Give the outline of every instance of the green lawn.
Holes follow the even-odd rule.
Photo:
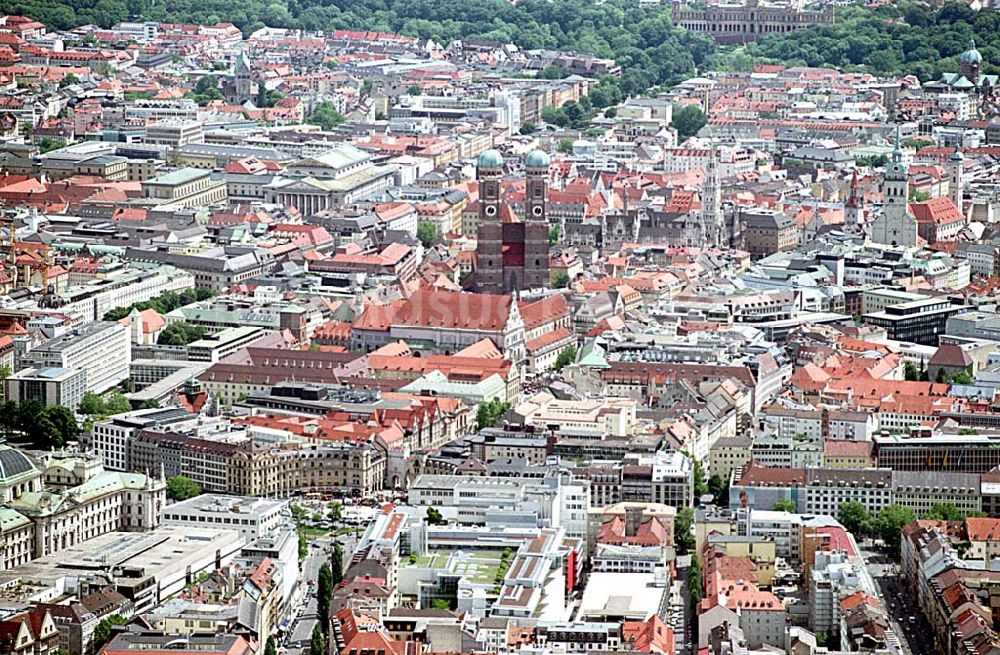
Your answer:
[[[324,537],[330,533],[326,530],[312,527],[302,526],[298,530],[309,538],[315,538]]]
[[[459,561],[454,562],[454,573],[464,575],[472,582],[478,584],[493,584],[501,563],[501,552],[487,551],[478,551]],[[437,551],[432,553],[414,558],[404,558],[404,564],[423,568],[440,568],[444,567],[452,553],[448,551]]]
[[[334,533],[335,536],[340,536],[353,533],[359,533],[363,532],[363,529],[355,527],[342,527],[335,530]]]

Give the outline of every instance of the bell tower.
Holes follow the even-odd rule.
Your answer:
[[[863,226],[863,211],[862,200],[860,192],[860,185],[856,170],[852,173],[849,195],[845,205],[845,225],[850,228],[857,228]]]
[[[964,156],[960,150],[956,149],[949,159],[950,191],[953,202],[961,214],[965,217],[964,196],[964,178],[963,174],[964,160]]]
[[[504,163],[502,155],[498,151],[490,149],[481,153],[477,161],[477,177],[479,184],[479,205],[477,235],[476,266],[476,289],[482,293],[499,294],[503,292],[502,227],[500,193],[500,185]]]
[[[546,192],[550,163],[549,155],[539,150],[535,150],[528,154],[525,160],[526,174],[526,195],[524,205],[525,210],[523,215],[525,237],[524,250],[524,286],[529,289],[544,288],[549,287],[549,225],[547,219],[547,205]]]
[[[244,102],[250,99],[253,95],[252,86],[252,73],[249,61],[245,53],[241,53],[236,61],[234,69],[234,84],[236,99],[240,102]]]
[[[723,219],[720,174],[718,166],[716,147],[711,144],[701,200],[702,205],[701,214],[701,233],[705,243],[694,245],[719,246],[727,241]]]
[[[873,225],[871,241],[886,245],[911,247],[917,244],[917,222],[909,210],[909,180],[908,167],[903,161],[898,125],[892,162],[885,167],[883,188],[884,202],[882,215],[877,218]]]

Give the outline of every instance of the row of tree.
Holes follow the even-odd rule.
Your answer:
[[[209,332],[204,326],[196,325],[185,322],[175,322],[167,325],[160,334],[157,340],[159,345],[185,346],[204,337]]]
[[[78,413],[88,416],[93,420],[100,420],[109,416],[126,412],[132,409],[130,402],[123,394],[116,392],[104,396],[91,392],[86,392],[83,397],[78,407]]]
[[[614,95],[638,95],[654,87],[673,84],[693,74],[696,69],[749,69],[758,61],[775,61],[789,64],[864,69],[885,75],[914,74],[923,80],[936,79],[944,72],[958,71],[957,57],[974,36],[984,57],[985,73],[997,72],[1000,61],[1000,16],[996,12],[972,10],[967,3],[948,1],[938,8],[913,0],[881,4],[874,8],[858,6],[838,8],[837,23],[764,36],[743,49],[719,48],[710,37],[672,26],[669,4],[642,4],[627,0],[608,0],[599,4],[586,0],[523,0],[515,4],[502,0],[245,0],[237,5],[228,0],[174,0],[169,3],[146,3],[139,0],[0,0],[0,13],[24,13],[60,31],[92,22],[105,28],[128,17],[159,21],[210,24],[228,20],[247,33],[264,26],[317,30],[356,29],[403,33],[445,44],[457,39],[480,39],[514,43],[528,49],[573,50],[616,60],[623,70],[620,79],[608,78],[589,98],[595,110],[615,104]],[[203,100],[214,98],[218,90],[209,82],[200,82],[195,96]],[[559,79],[569,72],[562,67],[549,67],[540,73],[546,79]],[[259,100],[269,107],[274,98],[265,97]],[[575,124],[574,115],[566,115],[567,125]]]
[[[330,561],[323,563],[319,571],[317,583],[317,613],[319,617],[319,621],[313,632],[310,643],[310,655],[325,655],[327,642],[330,629],[330,608],[333,592],[343,579],[343,549],[339,542],[335,542],[332,549]]]
[[[197,301],[205,300],[212,297],[214,293],[210,287],[199,286],[179,293],[172,291],[168,291],[148,301],[141,301],[125,307],[118,307],[109,311],[104,315],[103,320],[108,321],[116,321],[126,317],[131,313],[132,309],[143,311],[147,309],[153,309],[160,314],[164,314]]]

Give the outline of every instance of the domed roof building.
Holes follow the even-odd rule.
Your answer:
[[[991,94],[998,81],[998,76],[983,74],[984,63],[983,56],[976,47],[974,40],[970,39],[966,49],[959,57],[959,71],[955,73],[945,73],[940,80],[926,84],[925,89],[938,92],[957,92]]]
[[[525,168],[544,169],[548,169],[550,165],[550,158],[548,154],[540,150],[537,149],[530,152],[525,158]]]
[[[504,164],[504,160],[502,154],[498,151],[494,149],[489,149],[482,152],[479,156],[477,162],[477,168],[482,169],[490,169],[494,170],[503,168]]]
[[[162,468],[159,476],[105,470],[99,457],[91,454],[70,452],[49,452],[37,464],[23,452],[6,444],[0,438],[0,544],[0,572],[112,531],[147,531],[159,526],[166,500],[166,484]]]
[[[960,62],[972,65],[981,65],[983,61],[982,55],[976,48],[974,39],[970,39],[967,50],[960,55]]]
[[[0,443],[0,500],[4,504],[8,503],[25,493],[40,490],[42,486],[41,481],[41,473],[28,456],[19,450],[11,447],[4,443]]]

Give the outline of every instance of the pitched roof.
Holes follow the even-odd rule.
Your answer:
[[[441,329],[451,329],[493,331],[501,331],[508,321],[511,304],[511,295],[476,294],[438,290],[420,289],[401,305],[391,319],[391,325],[430,327]]]
[[[910,210],[919,223],[927,223],[946,224],[963,221],[964,217],[949,197],[936,197],[926,201],[910,203]]]
[[[518,306],[521,317],[525,325],[525,330],[529,330],[561,317],[569,315],[569,309],[562,295],[553,295],[534,302],[519,302]]]
[[[1000,519],[988,518],[970,518],[965,519],[965,527],[966,535],[969,541],[1000,541]]]

